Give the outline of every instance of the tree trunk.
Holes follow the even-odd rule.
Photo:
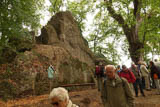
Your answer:
[[[35,44],[35,31],[31,31],[32,39],[32,43]]]
[[[135,64],[139,63],[137,62],[143,59],[143,52],[142,51],[144,47],[144,43],[142,42],[140,42],[138,32],[138,28],[140,27],[137,27],[137,23],[134,27],[133,25],[132,28],[128,29],[130,30],[123,28],[123,29],[129,44],[129,49],[128,49],[132,60]]]
[[[128,49],[132,60],[136,65],[138,61],[142,60],[142,54],[144,54],[140,51],[143,49],[143,44],[137,41],[129,41],[129,49]]]
[[[107,10],[108,10],[112,18],[114,18],[122,28],[127,39],[129,44],[129,50],[128,48],[132,61],[135,62],[137,64],[138,61],[143,59],[142,58],[143,52],[141,51],[144,47],[144,41],[142,42],[140,42],[138,32],[139,32],[139,28],[141,24],[142,20],[143,21],[140,15],[140,11],[142,6],[141,4],[141,0],[133,0],[134,8],[133,16],[136,18],[133,18],[133,22],[135,22],[135,24],[130,27],[129,26],[127,23],[127,22],[123,17],[123,16],[115,11],[112,5],[112,0],[103,0],[105,1],[107,6]]]

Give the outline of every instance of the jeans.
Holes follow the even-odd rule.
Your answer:
[[[145,89],[146,88],[145,79],[146,78],[142,77],[142,88]]]
[[[98,91],[101,91],[102,89],[103,82],[102,84],[103,77],[102,79],[102,77],[98,75],[97,78]]]
[[[135,92],[135,95],[138,96],[138,86],[139,86],[141,94],[144,96],[143,87],[142,88],[142,83],[141,79],[136,79],[135,83],[133,84]]]

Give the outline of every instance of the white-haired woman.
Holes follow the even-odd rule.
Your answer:
[[[146,66],[145,62],[141,61],[139,61],[141,73],[142,73],[142,76],[144,79],[145,84],[144,82],[145,86],[146,91],[147,90],[150,90],[150,86],[149,77],[149,72]]]
[[[72,102],[69,98],[68,92],[65,88],[59,87],[58,88],[54,88],[51,92],[49,96],[49,98],[51,101],[52,106],[55,107],[79,107],[77,105],[73,104],[72,103]]]

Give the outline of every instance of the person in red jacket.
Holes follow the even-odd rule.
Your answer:
[[[134,90],[133,88],[133,84],[136,80],[135,76],[134,76],[133,72],[129,71],[131,70],[129,69],[124,65],[122,65],[122,69],[120,73],[119,72],[119,76],[124,78],[127,79],[127,80],[129,84],[131,89]]]

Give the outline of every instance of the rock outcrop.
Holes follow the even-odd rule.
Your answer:
[[[24,54],[19,54],[14,61],[11,66],[12,75],[9,76],[5,81],[7,80],[11,86],[12,87],[14,87],[10,90],[13,91],[12,96],[16,97],[29,95],[34,94],[38,95],[40,94],[44,94],[49,92],[51,88],[59,86],[66,84],[80,83],[84,83],[93,82],[93,77],[92,72],[94,68],[94,58],[92,53],[90,50],[86,41],[81,34],[76,21],[75,21],[70,12],[66,11],[68,12],[61,12],[52,17],[48,24],[42,28],[40,36],[36,38],[36,43],[30,51],[25,51]],[[49,66],[49,65],[53,65],[56,71],[56,74],[55,74],[53,79],[49,79],[46,71]],[[10,95],[10,93],[8,89],[6,95]],[[4,97],[1,93],[0,91],[0,96]],[[3,83],[3,81],[0,82]]]
[[[89,50],[87,41],[85,40],[81,34],[76,21],[74,19],[69,11],[65,12],[62,12],[58,13],[54,16],[51,19],[46,26],[42,28],[42,34],[37,39],[37,43],[39,44],[43,44],[50,45],[55,46],[53,45],[59,46],[64,48],[69,52],[72,57],[78,59],[83,62],[87,63],[87,64],[92,66],[94,65],[93,60],[93,56],[90,50]]]

